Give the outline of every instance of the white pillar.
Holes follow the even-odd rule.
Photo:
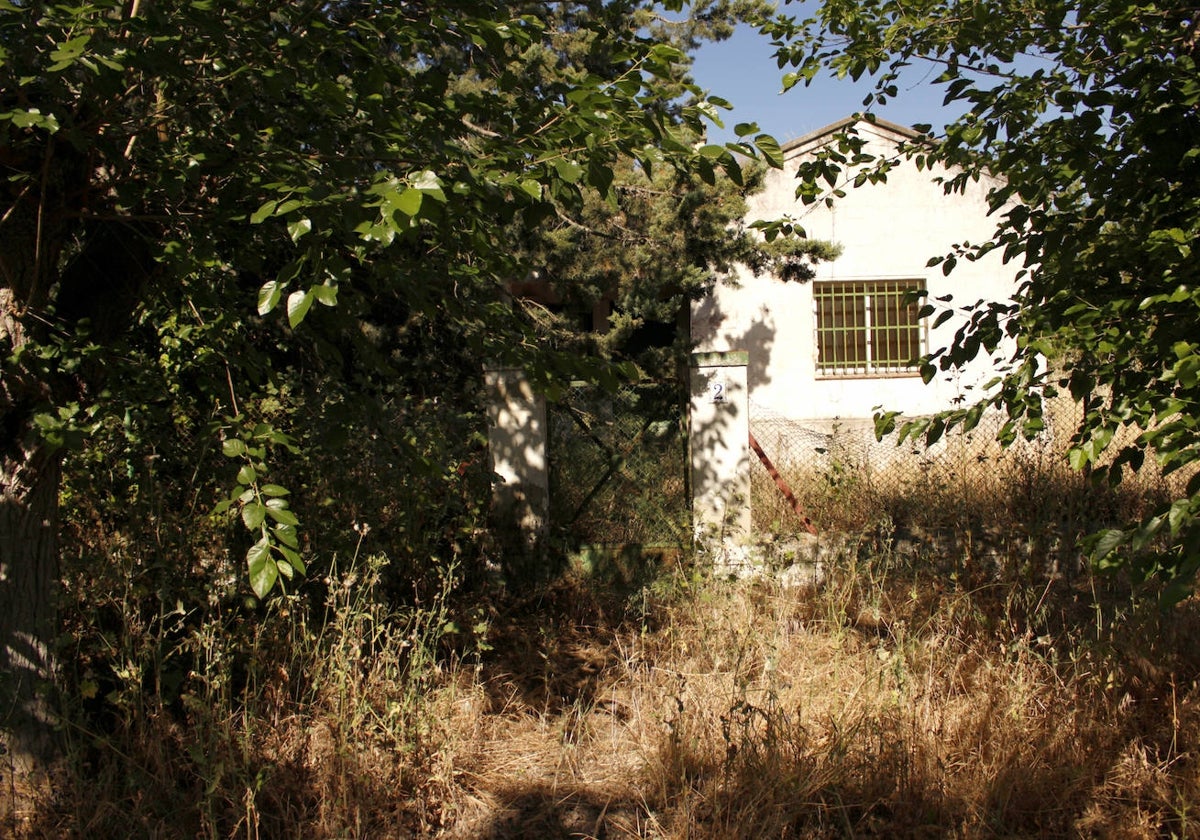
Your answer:
[[[493,471],[497,478],[493,488],[492,513],[505,547],[531,557],[543,549],[548,519],[549,485],[547,458],[548,427],[544,397],[534,392],[523,372],[518,369],[491,369],[485,371],[485,384],[488,397],[489,451]]]
[[[698,549],[712,553],[717,563],[739,565],[737,558],[743,557],[751,531],[749,431],[747,372],[748,353],[741,351],[693,354],[691,367],[690,450],[694,532]]]

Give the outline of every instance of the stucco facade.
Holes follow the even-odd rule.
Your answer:
[[[948,194],[934,179],[937,174],[904,160],[888,173],[886,182],[852,187],[829,208],[822,201],[805,207],[795,196],[795,164],[821,148],[846,123],[842,121],[785,145],[786,169],[769,173],[765,190],[752,198],[747,221],[790,216],[802,225],[810,238],[828,240],[843,247],[841,257],[818,266],[812,281],[784,283],[774,277],[739,271],[735,285],[721,284],[711,296],[692,305],[692,338],[699,352],[747,351],[749,357],[748,382],[752,407],[790,418],[816,421],[869,419],[878,405],[911,416],[930,414],[976,394],[974,388],[995,376],[995,365],[983,354],[966,372],[940,376],[927,386],[913,369],[851,373],[820,370],[814,289],[852,288],[832,281],[919,281],[928,289],[929,300],[951,294],[956,308],[980,300],[1005,300],[1012,294],[1017,266],[1003,263],[997,251],[976,262],[961,261],[947,277],[939,267],[926,267],[930,257],[946,255],[956,243],[987,241],[994,231],[996,221],[987,214],[987,181],[969,184],[965,192]],[[867,140],[868,152],[894,157],[897,141],[915,136],[910,130],[881,121],[856,124],[857,133]],[[930,317],[920,325],[925,348],[948,346],[964,319],[957,315],[933,330]]]

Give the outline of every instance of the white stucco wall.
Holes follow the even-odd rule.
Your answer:
[[[948,253],[955,243],[987,241],[995,228],[995,220],[987,215],[985,181],[969,185],[965,193],[945,194],[931,172],[906,162],[889,172],[885,183],[852,188],[829,209],[822,201],[806,207],[795,198],[795,161],[829,139],[819,131],[784,148],[788,167],[769,173],[766,189],[752,199],[747,221],[791,216],[805,228],[809,237],[839,243],[844,251],[838,259],[818,266],[816,280],[924,279],[931,299],[951,293],[956,308],[980,299],[1005,300],[1012,293],[1017,265],[1004,265],[996,251],[976,263],[961,261],[947,278],[939,267],[927,268],[928,259]],[[741,288],[722,285],[710,297],[692,306],[692,337],[699,352],[748,351],[750,399],[752,403],[783,416],[799,419],[868,418],[877,406],[918,416],[949,407],[963,395],[970,401],[975,392],[966,386],[979,386],[995,375],[995,367],[982,355],[966,373],[942,375],[926,386],[918,376],[855,378],[817,378],[812,282],[786,284],[770,276],[755,277],[743,269],[736,278]],[[902,128],[858,123],[858,134],[869,139],[869,151],[882,155],[893,154]],[[931,350],[949,344],[964,320],[957,316],[928,334]]]

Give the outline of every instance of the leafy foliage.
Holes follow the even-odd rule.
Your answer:
[[[537,281],[548,289],[561,323],[565,322],[563,345],[578,347],[580,352],[633,361],[644,371],[663,375],[683,363],[690,346],[686,329],[679,330],[679,320],[688,302],[702,297],[739,262],[758,272],[770,269],[785,276],[810,276],[811,264],[836,253],[830,244],[790,235],[767,242],[744,224],[746,197],[762,187],[763,167],[742,167],[728,150],[710,158],[723,170],[702,165],[698,175],[629,164],[617,167],[609,196],[589,196],[574,217],[560,215],[539,225],[528,237],[529,263],[537,265]],[[580,334],[571,314],[590,322],[598,309],[606,321],[605,330]]]
[[[994,383],[986,402],[1008,412],[1003,440],[1042,429],[1042,398],[1064,388],[1085,408],[1068,456],[1072,466],[1114,483],[1151,455],[1165,471],[1193,470],[1200,456],[1198,323],[1200,291],[1192,248],[1200,227],[1200,87],[1196,9],[1184,4],[1018,0],[991,3],[942,1],[861,3],[828,0],[809,21],[782,14],[763,27],[774,37],[786,87],[806,82],[827,69],[839,76],[876,78],[874,91],[863,103],[868,108],[900,95],[898,78],[909,65],[924,65],[963,117],[900,148],[916,165],[940,171],[947,192],[994,174],[988,200],[998,226],[990,242],[966,243],[930,262],[949,274],[957,263],[996,250],[1021,267],[1019,288],[1011,304],[975,304],[952,345],[926,359],[926,374],[962,365],[981,353],[1011,353],[1005,375]],[[1100,568],[1126,568],[1140,578],[1158,576],[1171,584],[1168,599],[1186,594],[1200,565],[1200,480],[1192,479],[1183,498],[1137,526],[1096,535],[1088,545]],[[798,193],[806,202],[828,197],[818,182],[868,162],[861,144],[852,132],[807,170]],[[936,440],[947,428],[975,426],[984,410],[980,404],[907,425],[902,432]],[[885,179],[890,161],[875,161],[865,178]],[[1131,445],[1114,446],[1126,427],[1137,436]],[[881,432],[895,425],[894,414],[879,417]]]
[[[698,38],[717,36],[754,3],[703,3],[681,16],[682,3],[599,2],[494,4],[462,0],[413,4],[127,3],[96,0],[79,4],[0,4],[0,227],[10,245],[0,256],[0,293],[10,318],[3,326],[2,423],[24,444],[4,471],[13,474],[35,449],[76,440],[112,411],[203,416],[222,434],[234,485],[219,508],[239,517],[253,542],[246,556],[252,588],[261,596],[304,566],[297,511],[283,483],[266,479],[270,444],[301,455],[305,437],[278,394],[322,394],[310,407],[321,413],[340,398],[389,402],[402,381],[410,405],[425,405],[439,393],[471,399],[466,384],[483,359],[530,366],[542,381],[567,372],[595,376],[601,367],[568,353],[545,352],[535,323],[506,300],[506,286],[530,271],[529,252],[514,247],[514,232],[582,213],[586,203],[613,199],[617,171],[632,167],[712,182],[714,167],[739,180],[742,156],[777,161],[777,144],[752,129],[726,148],[692,143],[723,107],[689,82],[685,49]],[[430,469],[421,443],[407,452],[414,470]],[[135,363],[157,359],[150,375]]]

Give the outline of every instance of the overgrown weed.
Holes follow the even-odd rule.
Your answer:
[[[1032,588],[994,579],[971,587],[870,537],[830,567],[821,586],[798,593],[770,579],[734,584],[679,567],[632,593],[577,575],[532,593],[492,595],[485,633],[468,656],[456,635],[450,578],[437,598],[401,609],[378,596],[381,557],[367,557],[329,574],[319,603],[293,593],[257,613],[215,612],[201,620],[169,610],[152,622],[125,615],[112,661],[137,664],[140,678],[106,679],[73,720],[71,762],[34,836],[270,837],[795,837],[1190,836],[1200,801],[1200,607],[1192,600],[1166,615],[1113,580],[1047,578]],[[182,661],[189,664],[174,696],[155,668]]]
[[[676,817],[665,836],[717,837],[786,836],[1079,836],[1102,826],[1095,813],[1109,814],[1105,829],[1120,834],[1138,825],[1172,826],[1195,806],[1195,774],[1177,772],[1191,760],[1161,737],[1182,732],[1162,706],[1173,680],[1189,679],[1189,709],[1195,704],[1194,604],[1169,621],[1194,641],[1174,649],[1174,673],[1150,673],[1132,650],[1163,617],[1138,610],[1100,627],[1045,628],[1044,614],[1059,598],[1015,599],[1001,587],[912,598],[916,590],[937,592],[936,582],[917,570],[873,580],[856,566],[850,582],[831,580],[832,605],[821,594],[800,602],[766,584],[753,592],[732,592],[720,613],[742,629],[739,639],[720,644],[712,633],[715,616],[696,616],[693,632],[707,634],[706,658],[692,662],[703,679],[685,681],[671,692],[675,706],[655,762],[646,765],[662,809]],[[757,651],[760,663],[753,681],[712,651]],[[1159,784],[1140,783],[1132,802],[1110,794],[1113,774],[1118,770]],[[868,621],[846,607],[861,600],[876,605]],[[685,640],[672,661],[688,656]]]
[[[398,827],[416,833],[439,821],[437,788],[450,777],[438,768],[438,752],[455,739],[442,725],[438,703],[453,703],[457,658],[442,655],[454,579],[448,572],[441,591],[427,603],[396,608],[380,595],[385,557],[359,557],[326,576],[321,601],[296,593],[273,599],[264,608],[234,607],[194,616],[173,609],[147,623],[118,592],[108,605],[113,621],[99,637],[79,636],[94,646],[113,639],[115,656],[101,667],[101,650],[87,653],[93,669],[78,685],[83,704],[68,710],[68,755],[53,802],[48,804],[40,824],[27,827],[29,836],[125,837],[131,832],[159,837],[383,836]]]
[[[1200,794],[1200,606],[1193,598],[1166,614],[1118,579],[1091,577],[1064,534],[1094,515],[1090,486],[1035,470],[1011,486],[931,488],[878,507],[870,516],[852,517],[818,580],[792,590],[770,577],[738,584],[716,579],[675,555],[648,566],[626,556],[525,589],[490,590],[480,562],[461,590],[456,565],[470,523],[406,547],[402,567],[412,571],[419,548],[430,558],[418,575],[398,574],[382,554],[363,553],[365,527],[336,542],[345,561],[317,563],[305,587],[262,604],[245,601],[227,539],[214,524],[187,533],[180,523],[140,516],[137,498],[124,522],[103,511],[82,522],[65,588],[68,759],[30,837],[434,837],[500,840],[519,837],[739,838],[778,837],[1194,837]],[[1017,509],[1018,495],[1035,491],[1058,505],[1052,512]],[[421,512],[408,510],[386,520],[396,533]],[[865,484],[842,476],[837,487],[843,501]],[[447,505],[459,505],[462,488],[451,481]]]

